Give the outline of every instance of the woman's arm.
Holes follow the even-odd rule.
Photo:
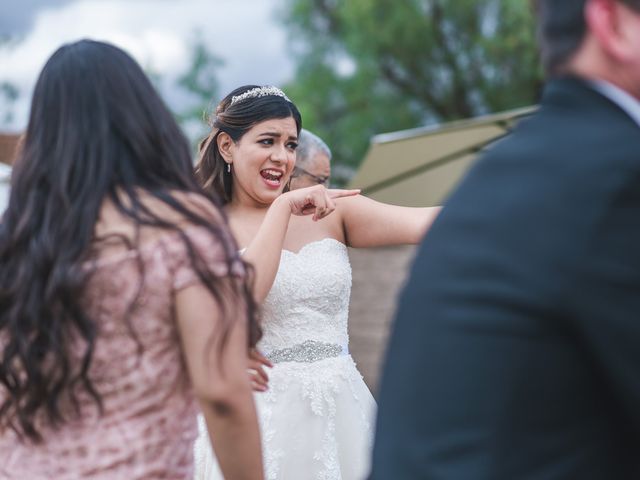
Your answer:
[[[276,198],[267,211],[258,231],[243,253],[243,259],[254,268],[253,293],[258,303],[262,303],[271,288],[278,269],[285,237],[292,212],[290,204],[285,193]]]
[[[254,288],[254,295],[259,304],[265,299],[273,284],[278,268],[289,221],[291,215],[313,215],[314,221],[325,217],[335,210],[335,199],[342,197],[357,195],[360,190],[340,190],[334,189],[328,190],[319,185],[288,192],[281,195],[272,203],[267,212],[257,233],[243,254],[243,259],[252,265],[255,271]]]
[[[233,308],[238,309],[236,316],[239,320],[232,326],[226,343],[221,350],[218,341],[220,307],[203,284],[196,284],[177,291],[176,296],[177,323],[181,338],[183,353],[194,390],[202,409],[212,446],[225,478],[244,480],[263,480],[262,455],[258,422],[247,370],[247,327],[240,319],[246,317],[238,306],[227,306],[233,315]]]
[[[415,244],[419,243],[439,213],[441,207],[416,208],[396,206],[378,202],[363,196],[357,196],[338,200],[338,210],[342,218],[347,244],[353,247],[370,247],[403,244]]]

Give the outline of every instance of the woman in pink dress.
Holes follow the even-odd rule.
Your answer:
[[[138,65],[125,52],[107,44],[87,40],[61,47],[46,64],[37,83],[23,149],[13,171],[9,205],[0,225],[0,479],[185,479],[193,477],[192,446],[197,434],[196,414],[200,405],[213,446],[227,479],[263,479],[257,418],[247,373],[247,351],[260,337],[247,273],[218,204],[207,198],[194,180],[189,147],[173,119]]]

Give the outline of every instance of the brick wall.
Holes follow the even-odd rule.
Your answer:
[[[13,162],[16,151],[16,147],[19,141],[20,135],[16,134],[0,134],[0,162],[11,165]]]
[[[384,359],[384,353],[391,322],[395,311],[397,296],[406,280],[416,247],[412,246],[401,246],[366,249],[349,249],[349,255],[352,266],[353,281],[349,321],[350,350],[367,384],[375,396],[378,387],[380,370]]]

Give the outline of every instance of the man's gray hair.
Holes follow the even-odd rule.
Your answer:
[[[298,139],[298,146],[296,150],[296,166],[305,169],[308,165],[311,159],[318,153],[324,153],[331,161],[332,155],[331,150],[321,138],[307,130],[302,129]]]

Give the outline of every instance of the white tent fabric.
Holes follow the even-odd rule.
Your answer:
[[[350,184],[350,188],[361,188],[365,195],[386,203],[409,206],[426,206],[439,205],[459,180],[481,150],[490,144],[508,134],[517,121],[533,112],[536,107],[527,107],[519,109],[430,127],[426,127],[378,135],[373,137],[370,148],[359,170]]]
[[[11,167],[7,165],[0,163],[0,215],[3,213],[7,206],[9,194],[9,186],[11,171]]]

